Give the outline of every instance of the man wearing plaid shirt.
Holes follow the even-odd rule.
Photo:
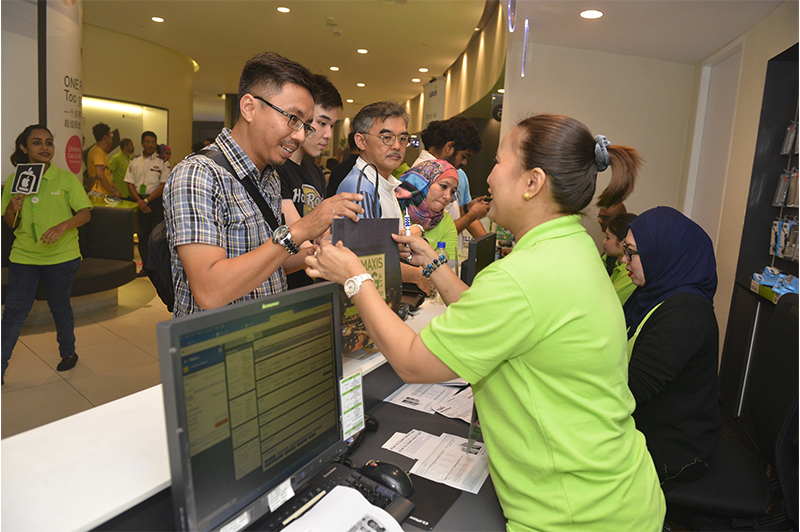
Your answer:
[[[195,155],[188,157],[173,169],[164,191],[165,220],[172,257],[172,270],[175,295],[174,316],[180,316],[286,290],[285,272],[292,272],[304,267],[304,253],[297,254],[301,242],[315,239],[329,228],[334,216],[344,216],[357,221],[362,209],[354,202],[362,199],[360,194],[339,194],[320,203],[311,213],[288,226],[270,228],[256,203],[237,179],[209,158]],[[305,67],[273,53],[261,53],[245,63],[239,84],[240,115],[232,130],[223,129],[210,148],[224,154],[240,178],[249,179],[255,184],[278,220],[282,221],[280,182],[274,167],[283,164],[315,130],[311,125],[314,108],[312,76]]]

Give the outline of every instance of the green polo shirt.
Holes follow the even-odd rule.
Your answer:
[[[435,251],[438,241],[445,242],[445,248],[450,258],[459,259],[458,250],[458,234],[453,220],[449,214],[445,212],[440,222],[435,227],[430,230],[426,231],[424,237]]]
[[[109,168],[111,172],[113,183],[122,194],[122,197],[128,197],[128,190],[127,185],[124,180],[126,172],[132,158],[121,151],[109,159]]]
[[[15,230],[15,238],[10,254],[10,261],[18,264],[47,265],[63,263],[80,257],[77,228],[68,229],[55,243],[47,245],[40,241],[42,234],[56,225],[73,217],[75,211],[92,207],[81,183],[75,175],[52,164],[44,174],[37,194],[26,196],[18,216],[18,224]],[[13,174],[3,188],[1,210],[4,214],[12,197],[10,191],[13,180]]]
[[[625,264],[618,261],[611,275],[610,279],[619,299],[621,304],[624,304],[636,288],[627,272]]]
[[[564,216],[539,225],[523,236],[509,255],[480,271],[470,289],[420,333],[424,344],[451,369],[471,383],[487,447],[491,474],[510,531],[551,530],[607,531],[612,530],[659,531],[663,525],[666,505],[643,435],[637,431],[631,414],[636,405],[628,387],[625,323],[622,310],[593,242],[575,216]]]

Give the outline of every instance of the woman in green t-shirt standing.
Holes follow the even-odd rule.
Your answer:
[[[449,308],[418,335],[393,314],[371,282],[359,283],[365,271],[358,258],[339,244],[322,243],[315,256],[308,256],[309,274],[345,284],[345,291],[352,297],[371,337],[400,377],[406,382],[435,383],[461,376],[472,385],[494,485],[510,531],[556,530],[605,531],[615,530],[660,531],[664,524],[665,502],[643,435],[637,431],[631,415],[636,405],[627,384],[627,360],[624,315],[593,241],[579,222],[581,212],[593,198],[597,174],[610,166],[614,172],[609,186],[601,195],[602,203],[613,204],[623,200],[632,189],[640,159],[632,148],[611,145],[604,136],[593,137],[586,126],[571,118],[555,115],[536,115],[521,122],[504,137],[497,152],[495,166],[487,180],[493,198],[488,217],[514,234],[518,243],[509,255],[483,269],[469,288],[448,268],[442,268],[432,248],[421,238],[396,236],[397,242],[410,244],[413,264],[422,265]]]
[[[74,320],[70,300],[72,285],[81,261],[77,228],[90,220],[90,202],[77,176],[50,164],[55,151],[52,133],[42,125],[30,125],[17,137],[11,161],[15,166],[21,163],[41,163],[45,165],[38,193],[27,195],[10,193],[13,176],[7,181],[2,194],[2,210],[5,223],[14,229],[15,238],[11,251],[2,322],[2,372],[3,378],[23,324],[31,309],[40,280],[44,283],[49,307],[55,322],[61,360],[57,367],[58,371],[65,371],[74,367],[79,357],[75,352]]]

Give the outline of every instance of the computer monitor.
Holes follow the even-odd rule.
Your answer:
[[[467,259],[461,263],[461,280],[470,287],[477,273],[495,260],[496,232],[491,232],[469,242]]]
[[[342,437],[342,413],[338,394],[341,377],[341,332],[337,284],[322,283],[283,293],[171,320],[157,324],[171,473],[173,501],[177,530],[239,530],[268,513],[279,489],[290,485],[293,491],[347,449]]]

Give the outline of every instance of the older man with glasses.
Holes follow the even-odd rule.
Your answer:
[[[306,216],[288,225],[284,224],[281,209],[280,183],[275,167],[286,162],[315,130],[311,124],[314,114],[313,81],[310,73],[305,67],[274,53],[262,53],[249,60],[244,66],[239,84],[239,117],[232,130],[224,129],[208,148],[224,155],[236,176],[208,157],[200,155],[190,156],[176,166],[169,178],[164,193],[165,219],[172,259],[173,285],[175,293],[174,316],[180,316],[286,290],[287,286],[285,274],[304,267],[303,254],[298,254],[301,242],[315,239],[330,227],[334,214],[357,220],[362,210],[355,202],[362,198],[355,194],[338,195],[322,202]],[[265,201],[280,226],[272,228],[244,184],[248,179]]]
[[[409,116],[404,107],[398,103],[389,101],[368,104],[358,112],[353,120],[352,126],[355,133],[355,141],[361,153],[353,168],[338,187],[337,193],[361,193],[365,196],[360,205],[365,209],[364,217],[372,218],[398,218],[398,231],[403,230],[403,214],[394,191],[400,183],[391,173],[404,162],[406,150],[411,138],[407,129]],[[415,284],[427,293],[430,293],[430,280],[421,275],[421,269],[401,262],[403,281]],[[379,203],[374,213],[374,200],[377,187],[379,194]],[[422,229],[416,226],[411,229],[414,234],[420,234]],[[364,174],[359,187],[359,175]]]

